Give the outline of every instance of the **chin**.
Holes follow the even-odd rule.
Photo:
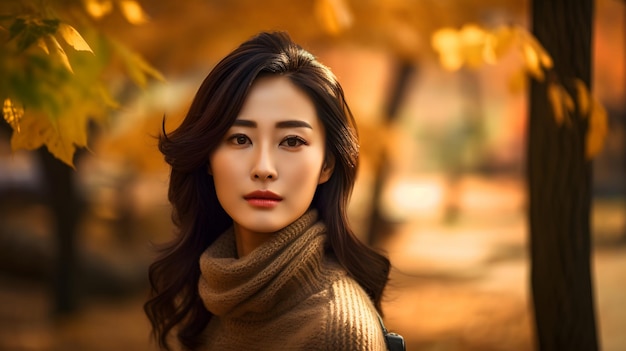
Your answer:
[[[289,222],[285,224],[281,221],[274,221],[267,218],[263,218],[258,216],[248,216],[240,221],[234,220],[238,225],[248,230],[253,232],[264,233],[272,233],[280,230],[290,224]]]

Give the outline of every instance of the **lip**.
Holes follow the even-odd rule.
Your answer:
[[[251,205],[255,207],[266,208],[272,208],[276,206],[281,200],[282,202],[282,197],[268,190],[257,190],[243,196],[243,198]]]
[[[263,199],[279,201],[282,200],[282,197],[268,190],[258,190],[250,193],[244,196],[244,199],[248,200],[251,199]]]

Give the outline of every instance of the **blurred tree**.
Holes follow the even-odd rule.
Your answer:
[[[586,137],[590,122],[580,100],[576,109],[571,103],[566,109],[554,107],[554,84],[559,84],[570,95],[576,96],[577,88],[574,78],[580,79],[587,87],[591,83],[591,49],[593,0],[568,1],[564,0],[534,0],[532,4],[533,33],[552,56],[556,64],[543,81],[532,80],[530,91],[527,173],[529,188],[529,208],[531,259],[531,275],[537,343],[539,349],[543,351],[558,350],[581,350],[590,351],[598,349],[590,261],[591,244],[590,221],[591,189],[591,163],[586,155],[589,142]]]
[[[591,237],[589,220],[591,200],[591,159],[602,150],[607,131],[607,115],[603,106],[590,94],[591,60],[592,1],[588,0],[571,4],[563,0],[533,1],[532,18],[534,37],[523,28],[505,26],[486,32],[473,25],[466,25],[459,31],[447,27],[438,31],[433,35],[433,46],[440,53],[441,65],[453,71],[465,65],[476,67],[483,63],[495,63],[510,47],[517,48],[522,55],[525,75],[513,75],[513,85],[520,85],[527,73],[531,78],[527,163],[531,256],[531,276],[538,346],[542,350],[597,350],[597,341],[590,267]]]
[[[96,20],[110,13],[116,8],[129,23],[138,24],[145,22],[147,17],[137,1],[57,0],[40,1],[4,0],[0,4],[0,37],[2,48],[0,54],[0,98],[3,102],[2,117],[13,129],[11,144],[13,149],[39,150],[45,186],[44,198],[55,218],[53,233],[57,241],[56,253],[57,261],[53,284],[56,312],[63,314],[75,309],[76,275],[79,270],[75,246],[77,222],[80,216],[78,195],[74,188],[74,175],[72,169],[77,148],[87,148],[89,131],[92,125],[106,123],[111,109],[118,107],[109,87],[112,80],[119,79],[121,68],[112,64],[115,57],[126,70],[129,77],[140,86],[145,86],[149,77],[162,79],[161,75],[138,55],[109,36],[97,25]],[[86,34],[87,42],[76,28]]]
[[[390,167],[386,147],[379,147],[378,150],[379,155],[367,155],[370,157],[375,157],[374,182],[372,189],[372,204],[370,212],[368,216],[369,220],[366,236],[367,242],[371,245],[376,245],[389,236],[393,231],[393,223],[390,222],[383,213],[381,206],[384,186],[389,176],[389,169]],[[383,122],[375,136],[378,140],[372,138],[371,142],[376,142],[383,144],[388,142],[385,135],[398,118],[400,108],[409,85],[410,78],[418,72],[418,68],[416,63],[406,58],[397,58],[394,76],[394,80],[386,104],[386,109]]]

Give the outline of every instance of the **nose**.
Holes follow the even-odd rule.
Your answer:
[[[260,147],[256,153],[255,158],[251,172],[251,178],[254,180],[273,180],[277,179],[278,174],[274,162],[273,157],[268,147]]]

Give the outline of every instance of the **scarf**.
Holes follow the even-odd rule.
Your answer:
[[[316,280],[320,273],[324,247],[324,225],[320,222],[316,224],[317,212],[313,210],[306,213],[292,224],[279,231],[269,240],[243,258],[237,258],[235,235],[232,227],[215,241],[203,254],[200,259],[201,276],[199,283],[199,292],[207,309],[216,316],[230,315],[232,317],[247,315],[281,312],[272,309],[281,301],[284,291],[294,284],[294,280],[304,283],[303,287],[309,287],[306,283],[308,279]]]
[[[198,285],[199,294],[206,308],[214,315],[205,333],[207,350],[267,350],[271,349],[292,350],[384,350],[384,342],[373,304],[363,290],[332,257],[324,254],[326,236],[324,223],[317,221],[317,210],[309,210],[295,222],[279,231],[269,240],[242,258],[237,258],[236,244],[233,227],[222,234],[200,257],[201,274]]]

